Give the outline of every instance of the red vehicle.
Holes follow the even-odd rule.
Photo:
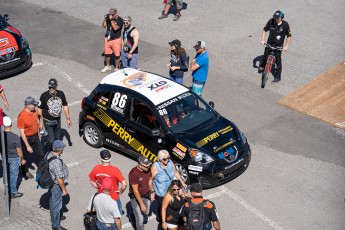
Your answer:
[[[32,63],[32,55],[27,41],[23,35],[16,29],[7,22],[9,20],[9,16],[6,14],[3,16],[0,15],[0,78],[13,75],[21,72],[31,67]]]

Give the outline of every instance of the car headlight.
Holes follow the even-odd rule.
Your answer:
[[[21,45],[22,49],[24,49],[28,48],[28,43],[24,36],[21,36]]]
[[[190,149],[190,153],[192,158],[194,161],[199,163],[206,164],[213,162],[215,160],[212,157],[205,153],[196,149]]]
[[[240,129],[239,132],[242,142],[242,144],[246,144],[247,142],[247,138],[246,137]]]

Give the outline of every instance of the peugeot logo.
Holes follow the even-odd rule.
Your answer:
[[[9,43],[7,38],[0,38],[0,47],[4,47],[5,46]]]

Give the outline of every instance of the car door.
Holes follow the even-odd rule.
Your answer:
[[[164,148],[164,131],[159,117],[151,107],[144,101],[137,98],[132,98],[125,129],[136,141],[136,145],[132,145],[135,151],[152,161],[156,160],[158,150]]]
[[[126,121],[125,115],[128,109],[128,102],[130,97],[123,89],[115,88],[103,94],[99,101],[98,110],[94,114],[96,115],[106,128],[106,132],[103,133],[105,142],[108,145],[118,148],[122,150],[126,150],[129,146],[130,140],[130,136],[124,129]]]

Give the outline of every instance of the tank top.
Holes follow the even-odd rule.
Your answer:
[[[135,28],[136,27],[132,27],[127,30],[124,30],[123,35],[124,47],[123,49],[125,53],[128,53],[132,48],[134,44],[134,39],[131,35],[131,33]],[[134,51],[133,53],[138,53],[138,46]]]
[[[185,200],[181,197],[180,196],[180,200],[179,200],[175,197],[173,202],[171,204],[170,201],[166,211],[166,222],[171,224],[178,225],[180,220],[179,220],[181,216],[179,212],[180,212],[182,206],[185,204]]]
[[[171,183],[174,178],[174,171],[172,163],[170,159],[169,160],[169,161],[165,170],[158,161],[153,164],[156,168],[157,169],[157,173],[153,179],[153,184],[156,195],[161,196],[159,197],[164,197]]]

